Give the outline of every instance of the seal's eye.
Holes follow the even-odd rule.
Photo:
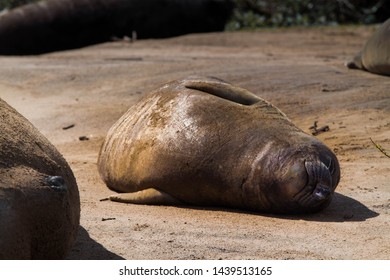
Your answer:
[[[66,183],[65,185],[65,180],[60,176],[48,176],[46,179],[46,183],[53,189],[57,191],[61,191],[62,192],[67,190]]]

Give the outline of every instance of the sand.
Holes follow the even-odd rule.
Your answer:
[[[372,143],[371,139],[390,154],[390,78],[347,68],[343,64],[355,55],[374,28],[370,27],[343,27],[279,29],[248,32],[196,34],[161,40],[142,40],[135,42],[113,42],[80,49],[36,56],[14,57],[0,57],[0,96],[32,122],[58,149],[69,163],[77,179],[81,198],[81,225],[78,239],[68,259],[348,259],[390,259],[390,160]],[[98,152],[108,129],[126,110],[145,94],[166,82],[193,74],[215,76],[245,88],[273,103],[304,131],[310,133],[309,127],[317,120],[319,127],[328,125],[330,130],[316,136],[335,151],[341,165],[341,180],[331,205],[320,213],[308,215],[269,215],[239,211],[233,209],[131,205],[99,200],[111,194],[99,177],[96,164]]]

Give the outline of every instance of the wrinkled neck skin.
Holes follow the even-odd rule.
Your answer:
[[[340,173],[339,164],[336,157],[325,145],[313,138],[303,133],[298,143],[296,138],[289,143],[282,144],[270,141],[264,148],[260,150],[252,164],[246,181],[243,185],[243,195],[249,203],[248,208],[258,211],[262,211],[278,213],[304,213],[317,212],[328,206],[332,198],[335,189],[340,179]]]

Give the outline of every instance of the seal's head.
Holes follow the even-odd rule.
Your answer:
[[[259,171],[254,175],[257,186],[259,190],[255,196],[262,201],[261,205],[267,205],[268,210],[277,213],[306,213],[317,212],[328,206],[332,199],[334,191],[340,180],[340,169],[338,161],[335,155],[326,146],[321,143],[316,142],[309,145],[294,146],[287,148],[283,148],[273,152],[271,156],[264,158],[257,164]],[[262,196],[261,193],[267,193],[266,197]],[[257,207],[252,204],[253,209]],[[252,181],[252,187],[257,188],[254,186]],[[253,199],[251,203],[255,203]]]
[[[335,189],[340,179],[340,171],[339,164],[336,157],[328,148],[322,145],[313,145],[292,150],[288,149],[285,153],[289,153],[282,164],[275,174],[278,179],[274,181],[276,185],[273,188],[279,192],[279,198],[285,200],[284,203],[278,202],[277,205],[285,205],[289,213],[296,212],[301,212],[305,213],[312,212],[316,212],[328,206],[331,201]]]

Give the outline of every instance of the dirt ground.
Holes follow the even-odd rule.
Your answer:
[[[267,30],[251,32],[197,34],[162,40],[145,40],[134,42],[113,42],[77,50],[54,53],[38,56],[14,57],[0,57],[0,96],[30,120],[59,150],[70,164],[78,182],[81,199],[81,225],[78,239],[68,259],[390,259],[390,160],[374,146],[370,138],[390,153],[390,78],[356,70],[349,70],[344,65],[361,47],[375,27],[366,27],[343,27]],[[215,76],[245,88],[273,103],[289,116],[295,124],[307,132],[316,120],[319,126],[329,125],[330,131],[316,136],[334,150],[341,164],[342,177],[331,205],[324,211],[313,215],[278,216],[244,212],[232,209],[131,205],[99,200],[111,194],[99,177],[96,165],[98,151],[108,129],[123,113],[143,95],[166,82],[193,74]],[[90,140],[80,141],[79,136],[85,136]]]

